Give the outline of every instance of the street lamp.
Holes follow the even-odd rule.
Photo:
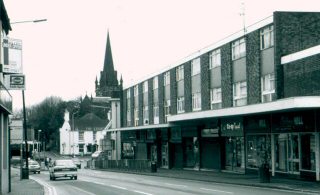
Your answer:
[[[40,139],[40,135],[42,130],[40,130],[42,129],[38,130],[38,149],[37,147],[38,151],[38,157],[40,161],[41,157],[40,159],[41,156],[40,153],[41,155],[40,151],[41,145]]]
[[[22,175],[21,179],[29,179],[28,159],[28,151],[27,134],[27,128],[26,115],[25,102],[25,98],[24,89],[22,89],[22,93],[23,109],[23,130],[24,134],[25,148],[25,162],[26,166],[24,170],[22,170]],[[11,24],[32,23],[30,22],[35,23],[44,22],[48,20],[46,19],[42,19],[38,20],[34,20],[24,21],[20,21],[9,23]]]

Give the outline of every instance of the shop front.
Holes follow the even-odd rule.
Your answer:
[[[244,139],[243,122],[243,118],[241,117],[233,117],[235,118],[221,119],[221,137],[223,137],[223,141],[224,147],[223,152],[223,169],[228,171],[245,173],[245,143]]]
[[[169,146],[171,153],[170,151],[169,157],[170,161],[169,168],[183,168],[184,164],[183,157],[183,151],[182,142],[181,131],[181,127],[172,127],[170,130],[170,142],[168,148]]]
[[[276,174],[284,174],[289,175],[293,177],[313,179],[317,178],[316,177],[316,137],[315,116],[313,111],[300,111],[300,112],[277,114],[273,115],[274,127],[272,130],[272,137],[274,145],[274,170]]]
[[[258,168],[266,164],[271,168],[271,137],[270,115],[260,115],[258,116],[250,116],[244,118],[244,126],[246,138],[246,167],[247,171],[254,171],[254,172],[258,171]]]
[[[203,129],[201,129],[200,150],[200,155],[201,169],[204,170],[221,170],[221,156],[220,147],[219,128],[217,126],[210,128],[210,127]]]
[[[182,138],[183,156],[183,160],[184,164],[183,167],[186,168],[197,169],[197,171],[200,167],[200,162],[199,145],[199,141],[197,127],[193,126],[194,127],[188,126],[190,127],[182,127]]]
[[[121,153],[121,159],[134,159],[135,157],[135,149],[136,141],[135,143],[136,136],[136,132],[134,131],[122,131],[121,134],[121,148],[122,146]]]
[[[161,136],[160,142],[161,140],[161,167],[164,168],[168,169],[169,167],[169,149],[168,134],[168,130],[166,127],[165,129],[161,129],[160,134],[161,132],[160,138]]]

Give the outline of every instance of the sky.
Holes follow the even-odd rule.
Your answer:
[[[107,35],[109,30],[114,66],[118,73],[118,77],[122,75],[125,87],[178,62],[193,53],[214,43],[242,29],[244,25],[243,18],[240,14],[244,3],[246,27],[272,15],[273,11],[319,11],[320,2],[316,0],[270,0],[266,1],[248,0],[120,0],[4,0],[8,15],[11,22],[24,21],[39,19],[47,19],[47,22],[12,24],[12,30],[9,34],[10,38],[21,39],[23,43],[23,72],[26,76],[26,83],[25,98],[26,106],[31,106],[39,103],[47,97],[57,96],[66,101],[89,95],[95,97],[95,80],[103,68],[104,57]],[[21,91],[10,91],[13,98],[13,109],[20,109],[22,105]]]

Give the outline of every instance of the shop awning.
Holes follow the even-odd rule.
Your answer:
[[[202,119],[235,116],[266,113],[279,112],[284,111],[297,110],[317,108],[320,108],[320,96],[305,96],[303,97],[295,97],[277,100],[272,102],[264,103],[249,105],[238,107],[233,107],[215,110],[209,110],[205,111],[193,112],[168,116],[168,122],[176,122],[189,120]]]
[[[153,125],[148,125],[140,126],[130,127],[118,128],[112,129],[108,129],[107,132],[119,131],[123,131],[138,130],[156,129],[167,128],[173,126],[172,124],[155,124]]]

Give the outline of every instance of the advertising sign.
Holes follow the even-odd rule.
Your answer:
[[[4,81],[5,85],[8,90],[25,90],[25,75],[19,74],[8,74],[10,75],[5,75],[5,77]]]
[[[2,42],[3,48],[4,59],[3,72],[6,73],[22,73],[22,40],[14,39],[13,39],[6,37],[7,38],[3,38],[3,44]]]
[[[222,122],[221,127],[221,136],[228,136],[226,137],[234,136],[243,136],[243,123],[242,118],[235,118],[231,119],[225,119],[220,122]]]

